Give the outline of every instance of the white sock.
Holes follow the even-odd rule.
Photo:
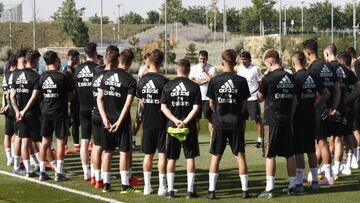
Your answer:
[[[30,160],[23,160],[24,165],[26,170],[26,173],[29,173],[30,171]]]
[[[108,172],[102,172],[103,180],[104,185],[105,183],[109,183],[110,185],[110,173]]]
[[[345,168],[350,168],[351,166],[352,159],[353,155],[353,153],[348,153],[347,155],[347,159],[346,163]]]
[[[240,175],[240,179],[242,188],[242,191],[248,191],[248,175],[247,174],[245,175]]]
[[[57,166],[57,160],[54,160],[50,162],[51,167],[55,170],[56,170]]]
[[[129,184],[129,177],[128,176],[129,172],[127,171],[120,171],[121,179],[121,184],[125,186],[128,186]]]
[[[57,160],[57,171],[56,169],[57,173],[58,173],[62,174],[63,172],[64,160]]]
[[[159,188],[163,189],[163,191],[166,187],[166,174],[159,174]]]
[[[31,154],[30,157],[31,162],[32,161],[35,166],[39,166],[39,160],[36,155],[37,154]]]
[[[334,175],[338,175],[339,174],[340,166],[341,162],[337,161],[334,161],[334,168],[333,173]]]
[[[150,190],[151,186],[151,172],[143,172],[144,180],[144,191],[146,190]]]
[[[293,177],[289,177],[288,180],[289,178],[289,184],[288,188],[294,188],[295,186],[295,179],[297,178]]]
[[[192,192],[193,194],[194,190],[195,174],[196,173],[187,173],[187,190],[188,192]]]
[[[15,151],[15,145],[12,141],[11,144],[11,152],[13,159],[15,155],[14,149]]]
[[[84,177],[84,180],[86,180],[90,178],[90,176],[89,178],[90,172],[89,165],[82,165]]]
[[[295,184],[298,185],[302,184],[303,182],[304,173],[304,169],[300,168],[296,168],[296,177]]]
[[[174,183],[175,173],[167,173],[166,176],[167,174],[167,178],[168,192],[175,190],[174,189]]]
[[[318,169],[316,168],[310,168],[312,179],[312,181],[316,181],[317,183],[318,179],[317,180],[318,176],[317,178],[318,174]]]
[[[14,167],[13,165],[14,170],[18,170],[20,167],[20,163],[21,157],[20,156],[16,156],[15,154],[14,159]]]
[[[132,176],[132,168],[129,168],[128,175],[129,178],[133,177]]]
[[[274,189],[275,179],[275,177],[273,176],[267,176],[266,179],[266,191],[268,191],[268,192]]]
[[[332,178],[332,169],[330,164],[323,164],[323,166],[322,166],[324,170],[325,174],[325,178],[328,180],[331,180]]]
[[[41,161],[40,162],[40,172],[45,172],[45,162]]]
[[[90,168],[91,178],[94,177],[95,177],[94,168],[93,164],[90,164]]]
[[[39,163],[40,160],[40,156],[38,151],[36,154],[35,152],[36,159]]]
[[[257,142],[258,142],[262,143],[262,138],[260,137],[261,138],[257,138]]]
[[[209,191],[215,191],[216,187],[217,177],[218,179],[219,174],[217,173],[209,173]]]
[[[360,146],[358,146],[356,152],[357,156],[356,154],[357,162],[359,162],[360,160]]]
[[[101,180],[101,171],[99,170],[94,170],[94,173],[95,179],[97,182]]]
[[[6,158],[7,156],[7,161],[10,161],[12,158],[11,148],[5,148]]]

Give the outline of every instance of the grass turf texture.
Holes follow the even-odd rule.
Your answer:
[[[185,161],[182,155],[177,164],[177,170],[175,178],[175,188],[179,190],[177,194],[178,198],[169,200],[156,194],[144,197],[142,193],[138,194],[134,194],[120,195],[120,180],[118,166],[118,162],[119,158],[118,154],[113,158],[112,175],[118,177],[112,183],[112,192],[103,194],[101,190],[97,190],[87,182],[83,181],[83,174],[80,162],[79,153],[65,157],[65,170],[71,172],[70,181],[61,183],[58,185],[126,202],[160,202],[167,201],[178,202],[182,201],[197,202],[206,202],[207,200],[201,197],[193,200],[186,200],[186,178]],[[289,196],[281,193],[281,189],[288,185],[285,158],[277,158],[277,165],[276,185],[275,192],[277,197],[270,201],[285,202],[335,202],[340,201],[357,202],[359,198],[360,184],[360,170],[353,170],[353,175],[341,177],[334,187],[322,186],[317,193],[308,193],[295,196]],[[10,177],[0,175],[0,202],[44,202],[49,200],[59,202],[93,202],[97,201],[88,198]],[[255,126],[254,122],[250,122],[245,136],[246,142],[246,153],[249,170],[249,189],[251,197],[247,202],[262,202],[270,200],[260,200],[255,197],[265,188],[265,162],[261,150],[254,147],[256,138]],[[220,166],[220,173],[217,184],[216,194],[219,202],[238,202],[241,198],[241,186],[236,163],[228,146],[223,156]],[[206,121],[201,119],[200,146],[200,151],[201,155],[196,160],[197,169],[196,174],[195,187],[198,194],[205,195],[208,189],[208,168],[210,161],[210,154],[208,153],[210,136],[208,134]],[[139,151],[133,151],[133,172],[135,176],[142,178],[142,166],[143,154]],[[4,151],[3,144],[0,145],[0,170],[10,171],[12,167],[6,167],[6,159]],[[157,192],[158,184],[158,175],[156,167],[157,162],[155,157],[153,166],[152,181],[152,186],[155,193]],[[0,116],[0,134],[3,135],[4,131],[4,117]],[[136,106],[136,100],[131,110],[132,118],[135,118]],[[143,132],[140,130],[138,134],[138,145],[140,142],[140,136]],[[69,144],[71,150],[72,148],[72,138],[69,136]],[[57,184],[52,179],[49,183]],[[53,177],[53,171],[48,173]],[[2,144],[3,136],[0,136]],[[143,187],[136,188],[142,190]]]

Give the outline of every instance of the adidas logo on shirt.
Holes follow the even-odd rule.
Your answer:
[[[320,76],[323,77],[333,77],[333,73],[329,68],[327,65],[324,65],[321,71]]]
[[[286,77],[283,77],[281,81],[278,83],[277,88],[293,88],[294,86],[294,84],[293,83],[287,75],[284,76]]]
[[[233,82],[230,78],[228,81],[223,84],[219,90],[219,93],[237,93],[238,91],[235,87]]]
[[[100,75],[93,83],[93,85],[92,83],[93,87],[100,87],[103,76],[104,75]]]
[[[121,87],[121,84],[119,80],[118,73],[116,73],[114,74],[105,81],[105,85],[112,86]]]
[[[316,86],[314,81],[312,77],[310,76],[308,76],[308,77],[303,85],[303,87],[304,89],[315,88]]]
[[[171,97],[178,96],[189,96],[189,90],[188,92],[183,82],[182,82],[178,84],[172,91],[170,95]]]
[[[155,86],[154,82],[152,81],[154,80],[151,80],[143,87],[142,92],[144,94],[158,94],[159,91],[158,90]]]
[[[20,76],[17,78],[16,83],[17,84],[28,84],[28,82],[26,78],[24,71],[21,75],[20,73]]]
[[[345,79],[347,77],[345,71],[344,71],[342,66],[339,66],[336,71],[336,74],[338,78]]]
[[[43,89],[53,89],[57,88],[57,86],[53,81],[51,78],[52,77],[48,77],[45,81],[42,86]]]
[[[90,70],[88,66],[85,66],[79,73],[77,77],[80,78],[86,78],[93,77],[93,74]]]

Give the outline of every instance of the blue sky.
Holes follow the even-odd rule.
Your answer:
[[[104,4],[104,15],[109,16],[111,20],[115,19],[117,15],[117,9],[116,5],[120,3],[121,5],[121,15],[130,11],[136,12],[140,14],[145,17],[147,11],[152,10],[159,10],[160,7],[164,0],[103,0]],[[58,6],[61,4],[62,0],[36,0],[36,8],[37,18],[41,20],[49,20],[50,16],[56,11]],[[100,0],[76,0],[77,7],[85,7],[85,18],[95,15],[95,13],[100,13]],[[32,10],[33,0],[1,0],[5,5],[9,6],[14,4],[23,2],[23,19],[26,23],[32,19]],[[235,7],[240,8],[252,5],[251,4],[251,0],[225,0],[228,7]],[[209,5],[211,0],[183,0],[183,6],[202,5]],[[301,0],[282,0],[283,4],[289,6],[301,6]],[[330,0],[338,5],[342,5],[353,2],[353,0]],[[321,1],[319,0],[302,0],[306,3],[303,5],[307,5],[312,2]],[[218,6],[222,9],[224,0],[219,0]],[[51,1],[51,7],[49,5]]]

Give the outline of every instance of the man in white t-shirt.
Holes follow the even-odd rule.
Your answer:
[[[200,86],[201,95],[202,99],[201,109],[204,116],[209,122],[208,126],[209,132],[211,135],[213,129],[212,124],[212,111],[209,106],[209,99],[206,95],[208,87],[208,84],[210,80],[216,73],[216,68],[213,66],[207,63],[208,59],[208,52],[205,50],[201,50],[199,53],[198,60],[198,64],[192,67],[189,76],[190,79]],[[199,113],[197,118],[199,119],[197,121],[198,133],[200,128],[200,123],[199,121],[201,117],[201,113]]]
[[[238,69],[237,71],[238,75],[239,75],[247,79],[249,90],[251,95],[248,99],[247,106],[247,115],[248,119],[255,120],[257,127],[258,138],[257,141],[256,148],[261,148],[262,146],[262,123],[260,105],[257,98],[257,93],[259,89],[260,82],[263,76],[259,67],[253,64],[252,63],[251,59],[251,55],[248,51],[243,51],[240,55],[240,59],[241,65]]]

